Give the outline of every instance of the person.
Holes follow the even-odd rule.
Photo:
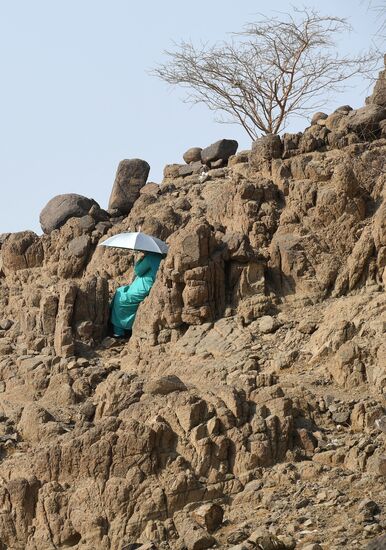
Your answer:
[[[151,252],[145,252],[141,258],[135,264],[134,269],[135,279],[131,284],[117,288],[111,304],[110,320],[113,330],[113,336],[122,338],[131,336],[131,331],[139,304],[142,302],[149,293],[154,283],[160,263],[164,257],[163,255]]]

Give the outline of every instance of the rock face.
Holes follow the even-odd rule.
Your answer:
[[[73,217],[81,217],[86,215],[93,206],[98,207],[98,204],[92,199],[73,193],[68,193],[70,194],[58,195],[49,201],[40,214],[40,223],[43,231],[48,234],[52,231],[61,227],[65,224],[67,220]]]
[[[202,171],[203,166],[202,162],[199,160],[200,161],[192,162],[188,165],[183,165],[179,167],[178,174],[180,176],[186,176],[194,174],[198,174]]]
[[[127,214],[131,209],[134,203],[139,196],[140,190],[146,183],[149,174],[150,168],[149,164],[145,161],[140,159],[126,159],[119,163],[114,183],[109,202],[109,209],[117,209],[123,214]]]
[[[227,158],[220,145],[207,164],[191,159],[192,164],[166,166],[163,183],[143,185],[146,170],[133,186],[129,214],[118,208],[107,217],[94,203],[43,237],[27,232],[0,235],[0,550],[53,550],[59,548],[121,550],[132,548],[174,550],[184,548],[309,549],[376,548],[385,529],[386,423],[386,341],[386,181],[385,174],[386,140],[382,138],[383,105],[372,103],[355,111],[345,105],[326,117],[318,114],[310,127],[299,133],[262,137],[251,148]],[[115,288],[131,281],[134,259],[130,251],[97,247],[104,237],[136,227],[168,241],[170,251],[162,263],[150,294],[140,306],[129,342],[108,338],[109,302]]]
[[[379,129],[379,123],[386,118],[386,108],[377,104],[372,105],[368,105],[360,109],[358,109],[349,113],[340,126],[341,131],[351,131],[358,135],[363,139],[371,138],[372,136],[376,136]]]
[[[5,272],[10,272],[22,269],[37,267],[42,265],[44,254],[42,243],[34,232],[28,231],[11,234],[2,247],[2,264]]]
[[[165,376],[145,384],[144,391],[153,395],[158,395],[156,394],[165,395],[177,391],[186,391],[187,389],[185,385],[177,376],[169,375],[170,376]]]

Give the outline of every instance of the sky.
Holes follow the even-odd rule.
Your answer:
[[[0,233],[30,229],[40,234],[39,213],[54,195],[73,192],[93,198],[106,209],[118,162],[126,158],[143,158],[152,166],[148,181],[161,182],[164,164],[182,162],[183,151],[193,146],[204,147],[221,138],[237,139],[241,150],[250,148],[251,142],[244,130],[235,125],[217,124],[213,113],[203,106],[192,106],[183,102],[183,89],[174,89],[149,74],[152,67],[165,60],[164,51],[182,39],[213,42],[226,38],[229,32],[240,30],[245,23],[258,19],[258,14],[273,15],[272,8],[279,11],[290,11],[291,2],[280,0],[273,2],[254,0],[197,0],[187,3],[176,0],[30,0],[0,0]],[[311,0],[305,4],[326,14],[347,17],[354,29],[350,36],[343,38],[339,48],[345,52],[367,48],[377,27],[376,18],[365,0],[327,0],[323,2]],[[361,107],[367,94],[363,83],[357,82],[352,87],[333,99],[324,111],[328,112],[342,104],[349,104],[354,108]],[[308,125],[299,119],[287,130],[298,131]]]

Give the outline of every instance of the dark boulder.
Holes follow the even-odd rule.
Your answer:
[[[90,210],[94,206],[99,209],[98,203],[94,200],[78,194],[72,193],[67,194],[58,195],[51,199],[43,209],[40,215],[40,222],[43,232],[48,234],[64,225],[69,219],[74,217],[79,218],[85,216]]]
[[[125,214],[129,213],[134,203],[139,196],[140,190],[146,183],[150,170],[150,166],[146,161],[139,159],[125,159],[119,163],[114,183],[109,202],[109,209],[112,210],[116,209]]]
[[[223,160],[227,160],[228,158],[236,153],[238,146],[238,142],[234,140],[222,139],[212,144],[201,151],[201,159],[204,164],[222,159]]]

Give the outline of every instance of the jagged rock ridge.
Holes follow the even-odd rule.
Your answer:
[[[386,132],[385,76],[383,72],[366,107],[355,111],[345,105],[328,116],[319,112],[304,133],[262,137],[248,152],[235,153],[233,140],[222,140],[211,147],[190,149],[184,156],[186,164],[166,166],[162,185],[146,184],[148,169],[144,160],[124,161],[118,171],[109,212],[92,203],[49,227],[41,238],[30,231],[0,236],[0,503],[0,549],[29,550],[63,548],[123,550],[137,546],[168,549],[231,548],[366,548],[367,540],[384,531],[386,456],[384,394],[386,385],[385,300],[386,268]],[[95,248],[104,237],[138,227],[169,242],[170,252],[163,262],[151,293],[140,307],[130,342],[122,346],[105,337],[109,299],[114,287],[130,279],[133,257],[125,251]],[[132,174],[135,179],[132,190],[125,187]]]

